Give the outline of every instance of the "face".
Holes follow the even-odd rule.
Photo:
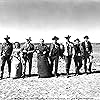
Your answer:
[[[29,39],[28,41],[27,39],[27,43],[30,43]]]
[[[39,42],[41,43],[39,44],[44,44],[44,40],[42,39],[41,38]]]
[[[10,42],[8,40],[8,39],[5,39],[6,43]]]
[[[69,39],[66,39],[66,42],[69,42]]]
[[[88,40],[88,38],[83,39],[87,42]]]
[[[55,43],[57,43],[57,39],[56,39],[52,41]]]
[[[19,48],[19,43],[15,43],[15,48]]]
[[[79,41],[77,40],[76,39],[75,44],[79,44]]]

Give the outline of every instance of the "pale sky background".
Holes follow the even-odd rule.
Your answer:
[[[68,34],[72,36],[71,38],[71,42],[72,41],[77,38],[81,39],[82,42],[85,35],[87,35],[90,37],[90,41],[93,42],[100,42],[100,0],[0,0],[0,42],[2,42],[5,40],[3,39],[7,34],[11,37],[10,41],[13,42],[17,41],[22,42],[27,41],[24,39],[30,36],[32,37],[32,42],[39,42],[40,37],[41,38],[44,38],[45,42],[52,42],[52,37],[55,35],[59,37],[60,38],[59,42],[63,42],[65,40],[64,37],[68,35]]]

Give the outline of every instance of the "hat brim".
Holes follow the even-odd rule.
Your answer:
[[[52,40],[59,40],[59,38],[52,38]]]
[[[86,38],[89,39],[89,37],[87,36],[85,37],[84,36],[84,40]]]
[[[9,37],[7,38],[3,38],[6,39],[7,39],[7,40],[11,38]]]
[[[70,39],[71,35],[70,37],[65,37],[66,39]]]
[[[28,41],[33,41],[30,39],[25,39]]]
[[[69,35],[64,38],[68,39],[72,36]]]
[[[79,42],[81,41],[77,39],[75,40],[74,41],[74,42],[78,41]]]

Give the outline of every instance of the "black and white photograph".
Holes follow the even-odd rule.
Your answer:
[[[100,36],[100,0],[0,0],[0,100],[100,100]]]

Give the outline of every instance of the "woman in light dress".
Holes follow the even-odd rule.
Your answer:
[[[15,42],[14,46],[16,47],[13,49],[12,57],[11,70],[11,77],[14,78],[20,78],[22,74],[22,66],[20,52],[20,43],[19,42]]]

